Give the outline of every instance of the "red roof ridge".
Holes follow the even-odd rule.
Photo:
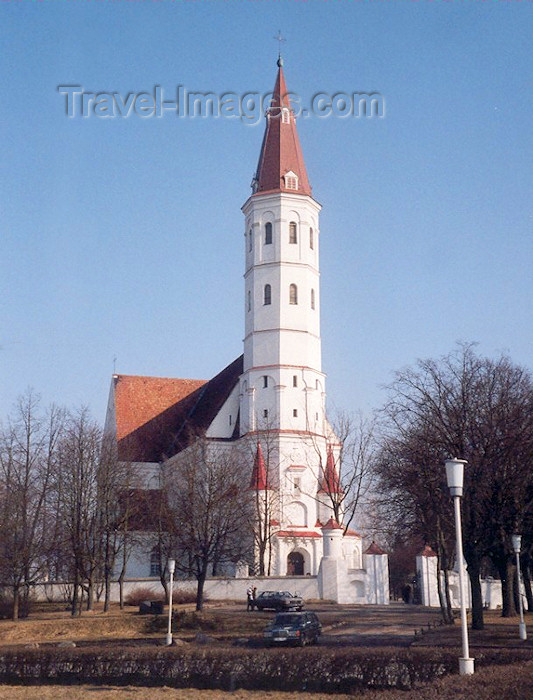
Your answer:
[[[438,556],[435,552],[431,547],[432,546],[425,544],[424,549],[420,552],[420,556],[429,557],[436,557]]]

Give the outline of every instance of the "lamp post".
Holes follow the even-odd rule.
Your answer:
[[[166,645],[172,645],[173,640],[172,637],[172,631],[171,627],[172,623],[172,607],[173,585],[173,577],[175,569],[175,559],[170,559],[168,563],[170,578],[169,598],[168,615],[168,629],[166,637]]]
[[[456,550],[459,568],[460,598],[462,641],[462,650],[463,654],[459,661],[459,671],[460,675],[470,675],[474,673],[474,659],[469,657],[468,631],[467,624],[465,594],[465,582],[464,577],[461,517],[460,501],[463,494],[463,484],[464,466],[468,462],[458,459],[450,459],[445,462],[447,481],[450,492],[454,502],[456,537]]]
[[[519,627],[519,635],[521,640],[524,641],[527,639],[527,635],[526,626],[524,621],[523,606],[520,583],[521,583],[520,555],[521,547],[521,535],[515,533],[512,537],[512,543],[516,558],[517,575],[518,595],[520,620]]]

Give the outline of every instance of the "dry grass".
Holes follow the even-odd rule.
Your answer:
[[[0,639],[2,644],[13,644],[68,640],[93,640],[111,638],[128,639],[146,635],[144,630],[146,623],[146,617],[139,616],[134,611],[128,610],[113,609],[110,613],[97,612],[86,612],[80,617],[72,618],[68,612],[41,613],[16,622],[10,621],[0,621]]]

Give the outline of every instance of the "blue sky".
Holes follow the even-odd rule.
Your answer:
[[[242,213],[261,144],[263,123],[251,127],[238,119],[180,119],[170,113],[161,118],[68,119],[57,85],[81,85],[88,92],[152,92],[156,84],[171,95],[181,83],[190,90],[237,93],[272,90],[275,81],[278,28],[287,39],[283,49],[288,87],[306,100],[317,92],[380,92],[387,108],[384,119],[301,118],[298,129],[314,194],[322,204],[321,241],[323,368],[327,372],[329,403],[350,411],[380,406],[393,371],[424,357],[437,357],[452,350],[457,340],[477,341],[483,355],[507,351],[515,362],[532,367],[533,201],[531,196],[533,7],[527,2],[370,2],[350,0],[140,0],[8,1],[0,3],[0,132],[1,266],[0,349],[0,418],[9,412],[18,395],[31,385],[46,403],[88,407],[103,421],[114,356],[118,373],[208,379],[241,353],[244,327]]]

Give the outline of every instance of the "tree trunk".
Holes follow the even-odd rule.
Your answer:
[[[19,618],[20,591],[19,585],[15,584],[13,587],[13,593],[12,616],[12,620],[18,620]]]
[[[92,611],[94,607],[94,583],[92,579],[93,578],[91,578],[88,583],[87,590],[87,611]]]
[[[207,565],[204,565],[200,573],[197,578],[197,585],[196,608],[197,611],[202,611],[204,602],[204,588],[205,582],[207,575]]]
[[[103,612],[108,612],[109,611],[111,591],[111,571],[106,569],[105,574],[105,588],[104,603]]]
[[[453,624],[454,618],[451,609],[451,605],[449,605],[449,591],[446,590],[448,586],[448,579],[447,572],[444,570],[444,586],[443,588],[442,581],[441,560],[439,555],[437,558],[437,584],[439,601],[442,617],[445,624]]]
[[[480,566],[475,552],[469,554],[472,554],[469,562],[467,558],[467,571],[469,576],[471,587],[472,609],[472,629],[479,630],[484,629],[483,608],[483,604],[480,579]]]
[[[516,616],[516,612],[514,596],[514,584],[516,568],[510,561],[506,560],[501,562],[501,566],[498,566],[501,580],[502,594],[502,617],[508,618]]]
[[[73,587],[73,591],[71,609],[71,616],[76,616],[78,611],[79,581],[77,566],[74,574]]]
[[[531,582],[529,563],[529,556],[528,559],[524,561],[522,573],[523,580],[525,593],[527,602],[527,612],[533,612],[533,596]]]

